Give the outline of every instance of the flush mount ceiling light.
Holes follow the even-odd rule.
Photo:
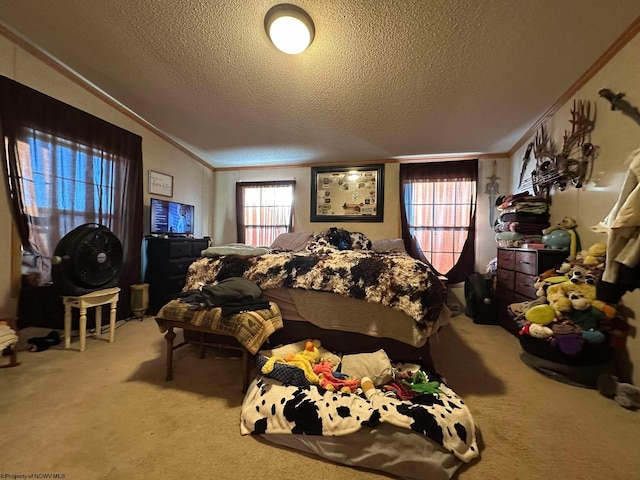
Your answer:
[[[313,40],[315,32],[313,21],[307,13],[299,7],[289,4],[279,4],[272,7],[267,13],[265,17],[265,27],[267,34],[276,48],[287,54],[297,54],[302,52],[310,45]]]

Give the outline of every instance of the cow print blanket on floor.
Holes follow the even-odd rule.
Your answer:
[[[446,288],[430,266],[405,254],[392,254],[367,251],[346,250],[342,251],[331,250],[323,252],[283,252],[252,256],[230,255],[199,259],[190,266],[186,281],[185,289],[194,289],[206,284],[232,277],[244,277],[256,283],[261,289],[292,288],[331,292],[344,296],[381,304],[404,312],[429,331],[439,317],[446,300]]]
[[[439,387],[440,393],[424,394],[409,400],[400,400],[378,392],[368,399],[362,394],[345,394],[329,391],[314,385],[307,387],[287,386],[277,380],[261,376],[252,383],[245,397],[241,412],[241,431],[242,435],[257,434],[292,434],[338,436],[347,435],[363,428],[373,428],[383,422],[429,437],[463,462],[469,462],[479,454],[476,438],[476,425],[469,410],[460,397],[442,382]]]

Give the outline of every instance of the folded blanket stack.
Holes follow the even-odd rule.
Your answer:
[[[528,191],[499,198],[496,206],[500,212],[499,216],[494,225],[495,237],[499,247],[508,248],[519,247],[526,243],[540,243],[542,239],[542,231],[549,226],[549,202],[544,198],[530,195]]]

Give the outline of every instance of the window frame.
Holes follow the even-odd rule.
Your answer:
[[[236,214],[237,236],[237,242],[245,244],[247,240],[246,231],[248,227],[244,215],[245,208],[244,193],[246,188],[258,187],[263,188],[288,186],[291,187],[291,203],[289,206],[288,224],[260,225],[253,226],[258,228],[262,227],[276,229],[279,227],[287,230],[280,233],[288,233],[293,232],[294,226],[295,194],[295,190],[296,180],[275,180],[273,181],[262,181],[236,182]]]

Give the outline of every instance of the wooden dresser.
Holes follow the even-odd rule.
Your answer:
[[[564,250],[548,249],[504,248],[499,248],[497,258],[497,275],[495,296],[497,300],[499,324],[515,335],[519,334],[517,326],[508,313],[507,307],[512,303],[528,301],[536,299],[535,277],[546,270],[559,267],[566,259],[570,252]]]
[[[188,269],[192,262],[201,258],[201,251],[208,247],[208,241],[204,239],[186,238],[170,238],[148,237],[145,240],[145,254],[143,260],[144,281],[149,284],[149,306],[147,310],[148,314],[155,315],[162,306],[177,295],[184,286]]]

